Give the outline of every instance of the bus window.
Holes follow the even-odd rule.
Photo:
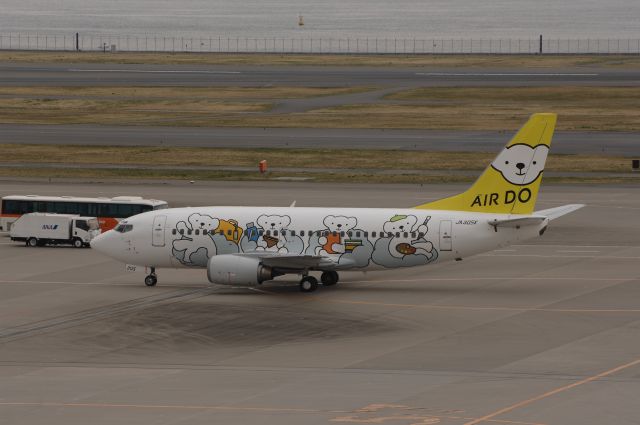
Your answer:
[[[116,215],[114,215],[114,217],[121,218],[128,217],[135,214],[133,214],[133,210],[131,205],[121,204],[117,204],[115,205],[114,206],[116,211]]]
[[[18,201],[19,203],[19,213],[22,214],[33,212],[35,208],[34,201]]]
[[[89,212],[88,203],[75,203],[76,207],[76,213],[79,214],[83,216],[88,216],[89,214]]]
[[[102,208],[101,214],[106,217],[112,217],[117,218],[117,208],[115,204],[101,204],[101,210]]]
[[[73,202],[56,202],[55,212],[59,214],[77,214],[78,206],[78,204]]]
[[[18,202],[13,200],[4,200],[2,206],[2,212],[5,214],[18,214]]]
[[[87,216],[95,216],[95,217],[99,216],[98,213],[98,209],[97,204],[93,203],[88,203],[87,206]]]

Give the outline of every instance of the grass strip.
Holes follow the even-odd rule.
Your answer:
[[[220,166],[224,167],[241,166],[256,167],[259,161],[266,160],[271,168],[331,169],[384,170],[425,170],[482,170],[492,161],[497,153],[463,152],[439,152],[391,150],[319,149],[251,149],[164,147],[90,146],[0,144],[0,162],[33,164],[44,163],[102,164],[172,166]],[[630,170],[630,160],[623,157],[587,155],[565,155],[551,154],[547,161],[546,171],[569,172],[625,172]]]
[[[66,88],[58,87],[14,87],[0,88],[0,123],[29,124],[93,124],[212,127],[353,128],[439,129],[452,130],[516,130],[533,112],[552,111],[559,114],[558,129],[568,131],[640,131],[640,87],[597,87],[583,86],[551,87],[445,87],[421,88],[398,92],[365,104],[353,104],[315,109],[297,113],[272,113],[273,104],[284,98],[275,99],[270,96],[324,96],[346,94],[370,90],[366,87],[321,89],[315,88],[229,88],[197,87],[179,88],[145,87]]]
[[[402,174],[399,170],[398,174],[361,174],[345,172],[341,173],[287,173],[271,172],[264,174],[254,172],[165,170],[161,169],[145,170],[128,169],[56,168],[23,167],[21,168],[0,168],[0,177],[27,178],[62,178],[85,179],[170,180],[204,181],[208,180],[227,181],[300,181],[346,183],[399,184],[472,183],[476,177],[446,174],[440,175],[428,175]],[[584,177],[547,177],[543,180],[546,184],[637,184],[637,177],[586,176]]]

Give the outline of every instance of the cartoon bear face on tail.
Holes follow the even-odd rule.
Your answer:
[[[549,147],[545,145],[539,145],[534,148],[525,144],[514,144],[502,150],[496,159],[491,164],[492,168],[501,173],[504,178],[509,182],[516,185],[526,185],[531,183],[536,180],[543,171]]]

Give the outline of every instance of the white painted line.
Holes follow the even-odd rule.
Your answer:
[[[458,73],[436,72],[430,72],[426,73],[416,73],[416,75],[427,76],[528,76],[526,77],[535,76],[546,76],[550,77],[565,76],[599,76],[599,73]]]
[[[196,70],[148,70],[126,69],[76,69],[72,68],[67,70],[70,72],[103,72],[126,73],[173,73],[196,74],[239,74],[242,72],[236,71],[210,71],[204,70],[200,71]]]
[[[640,256],[614,256],[592,255],[550,255],[528,254],[481,254],[477,256],[484,256],[507,257],[528,257],[551,258],[586,258],[609,259],[623,259],[640,260]]]
[[[0,284],[14,285],[17,284],[33,284],[37,285],[42,284],[60,285],[81,286],[117,286],[144,287],[143,283],[127,283],[105,282],[72,282],[50,281],[4,280],[6,281],[0,280]],[[163,284],[162,288],[197,289],[211,287],[207,282],[200,285],[196,282],[185,284],[186,285],[168,284]],[[245,289],[247,287],[241,287]]]
[[[533,277],[519,276],[507,277],[501,276],[499,277],[471,277],[449,278],[437,278],[402,279],[370,280],[360,280],[348,281],[344,280],[345,283],[378,283],[389,282],[393,283],[398,282],[427,282],[431,281],[435,282],[442,281],[494,281],[498,280],[541,281],[582,281],[605,282],[632,281],[640,280],[639,277],[602,278],[574,277]]]
[[[640,248],[640,246],[632,245],[575,245],[553,244],[514,244],[510,246],[517,247],[554,247],[577,248]]]
[[[602,251],[597,250],[559,250],[556,252],[563,253],[598,253]]]
[[[31,281],[7,280],[5,281],[0,281],[0,284],[47,284],[70,285],[84,285],[82,286],[91,285],[95,286],[99,285],[128,286],[134,286],[138,284],[117,283],[105,282],[71,282],[49,281]]]

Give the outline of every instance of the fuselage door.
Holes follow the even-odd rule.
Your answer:
[[[440,223],[440,242],[439,246],[441,251],[452,251],[452,220],[441,220]]]
[[[152,245],[156,247],[161,247],[165,246],[165,233],[166,215],[158,215],[154,217],[152,233]]]

